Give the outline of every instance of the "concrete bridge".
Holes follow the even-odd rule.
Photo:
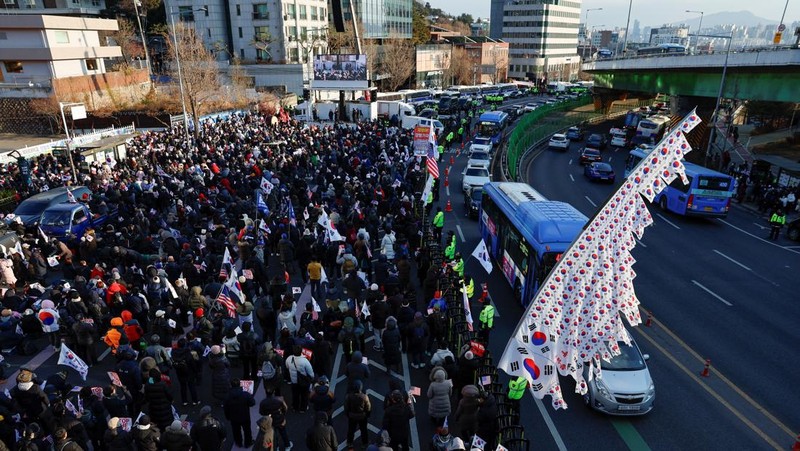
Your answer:
[[[604,59],[587,62],[582,65],[583,70],[594,75],[595,88],[605,88],[615,91],[628,91],[658,93],[666,93],[674,96],[717,97],[726,56],[726,51],[718,51],[711,54],[683,55],[658,55],[619,59]],[[728,58],[726,79],[722,94],[723,98],[789,102],[800,102],[800,48],[785,48],[780,48],[737,52],[731,51]]]

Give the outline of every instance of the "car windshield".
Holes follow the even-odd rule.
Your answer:
[[[40,202],[34,201],[25,201],[17,207],[13,214],[20,215],[32,215],[41,213],[48,206],[49,202],[44,201]]]
[[[478,137],[474,139],[473,143],[477,145],[489,145],[491,141],[491,139]]]
[[[593,167],[597,170],[600,171],[605,172],[609,172],[613,171],[613,170],[610,164],[606,163],[594,163]]]
[[[45,211],[42,215],[41,224],[45,226],[61,226],[68,225],[70,220],[71,214],[71,210],[67,210],[63,211]]]
[[[488,177],[489,173],[487,169],[481,168],[468,168],[465,175],[467,176],[482,177]]]
[[[623,342],[619,342],[620,354],[614,357],[609,361],[601,360],[601,367],[603,370],[622,371],[637,371],[646,369],[646,365],[642,356],[638,349],[632,346],[628,346]]]
[[[487,162],[490,158],[487,152],[473,152],[472,156],[469,158],[472,160],[487,160]]]
[[[565,141],[566,139],[567,138],[563,135],[553,135],[551,139],[554,141]]]
[[[569,133],[579,133],[579,129],[574,127],[573,127],[568,130]]]
[[[589,141],[595,141],[599,142],[603,139],[602,138],[600,135],[594,134],[590,136]]]
[[[583,152],[585,154],[583,155],[592,156],[599,156],[600,154],[600,152],[598,150],[590,148],[585,148]]]

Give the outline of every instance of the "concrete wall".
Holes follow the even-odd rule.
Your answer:
[[[59,99],[67,99],[84,103],[88,110],[113,107],[123,107],[128,104],[136,103],[147,93],[150,87],[148,74],[146,70],[132,70],[127,72],[116,72],[59,79],[54,80],[54,91]]]

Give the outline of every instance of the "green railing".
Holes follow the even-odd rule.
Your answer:
[[[554,133],[567,127],[585,122],[601,115],[600,113],[570,111],[593,102],[591,97],[585,97],[576,100],[555,105],[546,105],[522,116],[507,142],[506,162],[511,181],[517,179],[519,164],[520,160],[528,149],[536,143],[548,137]]]

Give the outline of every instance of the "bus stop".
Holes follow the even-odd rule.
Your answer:
[[[767,182],[776,182],[779,186],[786,187],[794,187],[800,185],[800,163],[781,156],[773,155],[759,155],[755,159],[751,173],[751,177],[755,180]]]
[[[98,141],[87,143],[78,147],[80,154],[79,163],[82,168],[87,168],[92,162],[106,162],[109,158],[117,162],[127,159],[127,142],[134,134],[128,134],[104,138]]]

